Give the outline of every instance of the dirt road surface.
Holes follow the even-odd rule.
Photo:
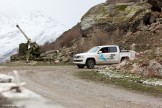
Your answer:
[[[108,85],[91,81],[81,79],[73,75],[77,72],[81,71],[83,70],[78,69],[74,66],[14,66],[10,67],[5,66],[1,66],[0,69],[0,73],[4,73],[5,72],[6,74],[12,72],[13,70],[17,70],[21,76],[21,80],[27,82],[26,88],[27,88],[41,95],[54,102],[55,103],[63,105],[66,108],[162,108],[162,98],[157,97],[153,97],[145,94],[141,94],[134,91],[129,91],[112,85]]]

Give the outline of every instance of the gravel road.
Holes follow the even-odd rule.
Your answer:
[[[134,91],[129,91],[112,85],[108,85],[91,81],[80,79],[73,75],[77,72],[81,71],[83,70],[78,69],[74,66],[14,66],[10,67],[5,66],[1,67],[0,68],[0,72],[2,73],[6,72],[7,73],[13,72],[11,71],[16,70],[20,73],[21,79],[22,80],[26,82],[27,82],[26,88],[30,89],[52,101],[55,103],[63,105],[66,108],[162,108],[162,98],[157,97],[153,97],[145,94],[141,94]]]

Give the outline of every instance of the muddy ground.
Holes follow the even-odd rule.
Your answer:
[[[0,69],[0,73],[4,73],[9,74],[14,70],[18,71],[21,77],[21,80],[27,82],[26,88],[30,89],[52,101],[55,103],[63,105],[66,108],[158,108],[162,107],[162,98],[158,97],[155,97],[133,91],[129,91],[119,87],[117,87],[113,85],[108,85],[78,78],[74,74],[81,71],[87,71],[87,69],[79,69],[78,70],[76,66],[1,66]]]

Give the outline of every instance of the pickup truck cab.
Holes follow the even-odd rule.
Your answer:
[[[87,52],[86,53],[82,53],[74,55],[73,59],[73,63],[77,65],[79,69],[80,68],[84,68],[84,66],[88,66],[86,67],[90,69],[94,68],[95,65],[110,64],[120,63],[122,60],[129,59],[133,59],[131,58],[135,57],[135,53],[129,52],[131,51],[125,50],[121,51],[119,47],[120,46],[114,45],[107,45],[103,46],[98,46],[94,47]]]

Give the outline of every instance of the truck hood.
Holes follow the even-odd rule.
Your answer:
[[[82,56],[87,55],[85,56],[90,55],[95,54],[93,53],[80,53],[75,55],[76,56]]]

